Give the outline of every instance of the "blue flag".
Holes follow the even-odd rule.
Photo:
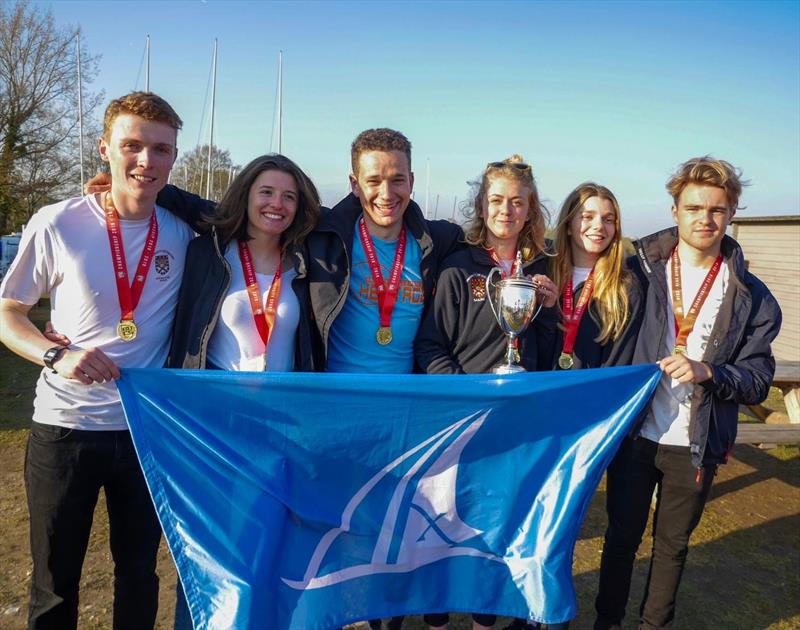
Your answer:
[[[578,614],[571,570],[574,545],[592,494],[621,441],[661,377],[656,365],[505,376],[481,375],[457,376],[249,373],[125,369],[118,385],[134,442],[197,628],[244,630],[250,628],[323,630],[356,621],[397,615],[453,611],[493,613],[557,624]]]

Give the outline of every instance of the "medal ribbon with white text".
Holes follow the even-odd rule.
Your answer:
[[[687,341],[689,335],[693,329],[700,311],[720,270],[723,259],[722,254],[717,257],[709,270],[685,316],[683,306],[682,291],[681,265],[676,246],[671,255],[672,298],[675,332],[675,340],[674,353],[686,353]]]
[[[129,285],[127,268],[119,217],[110,194],[106,194],[104,202],[104,208],[107,230],[114,269],[121,314],[121,321],[128,322],[134,322],[134,312],[140,300],[156,246],[158,235],[158,225],[155,208],[151,214],[148,232],[133,281]]]
[[[379,316],[381,329],[390,329],[392,313],[398,296],[401,276],[404,264],[406,245],[406,230],[404,225],[401,230],[398,239],[393,263],[389,279],[388,287],[384,281],[376,251],[365,222],[362,216],[359,225],[360,238],[372,275],[378,298]]]
[[[564,336],[563,340],[562,353],[572,355],[574,348],[580,323],[592,296],[594,281],[594,270],[592,270],[583,285],[577,304],[574,304],[574,292],[572,278],[569,278],[564,288],[562,296],[562,308],[564,316]]]
[[[245,241],[238,241],[239,254],[248,296],[256,327],[265,346],[265,356],[271,334],[274,329],[278,303],[282,284],[282,272],[280,262],[277,267],[266,298],[266,305],[262,308],[261,293],[258,283],[256,272],[248,246]]]

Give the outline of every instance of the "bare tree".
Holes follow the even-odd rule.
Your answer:
[[[25,0],[12,3],[0,0],[0,230],[14,229],[26,221],[39,205],[62,197],[79,194],[77,135],[77,64],[75,44],[78,27],[57,27],[51,12],[31,5]],[[84,83],[89,83],[97,74],[97,57],[82,53],[81,72]],[[84,92],[84,116],[88,121],[104,95]],[[96,133],[96,125],[89,124],[89,133]]]
[[[181,155],[174,166],[172,172],[171,182],[179,187],[201,196],[205,196],[207,176],[208,144],[197,146],[188,152]],[[212,171],[212,199],[217,200],[221,199],[239,167],[233,164],[228,150],[224,150],[212,145],[211,159]]]

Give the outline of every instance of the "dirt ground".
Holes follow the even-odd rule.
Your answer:
[[[765,451],[749,446],[738,446],[731,462],[720,469],[708,507],[694,537],[680,593],[676,629],[779,629],[800,628],[800,460],[797,447]],[[9,630],[24,629],[30,571],[26,507],[22,471],[27,430],[0,430],[0,560],[0,628]],[[101,498],[95,516],[95,523],[83,572],[79,627],[91,630],[110,628],[112,569],[108,546],[105,508]],[[605,527],[604,488],[599,488],[576,546],[574,576],[581,612],[571,627],[579,630],[592,628],[592,602],[596,586],[603,532]],[[175,572],[167,549],[162,545],[159,563],[161,594],[157,628],[170,629],[174,602]],[[635,566],[631,611],[635,611],[645,580],[651,541],[644,541]],[[456,614],[452,627],[459,629],[469,628],[468,617]],[[404,628],[423,629],[421,619],[407,619]],[[636,627],[630,612],[625,628]]]

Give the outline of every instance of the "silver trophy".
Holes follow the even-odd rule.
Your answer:
[[[495,283],[494,278],[496,274],[504,275],[502,269],[495,267],[488,274],[486,280],[486,297],[501,328],[508,338],[506,360],[493,368],[492,372],[496,374],[508,374],[524,372],[524,368],[520,365],[516,341],[518,336],[522,334],[541,309],[541,303],[535,313],[537,298],[536,291],[538,284],[522,273],[522,254],[518,251],[514,265],[515,269],[514,274]]]

